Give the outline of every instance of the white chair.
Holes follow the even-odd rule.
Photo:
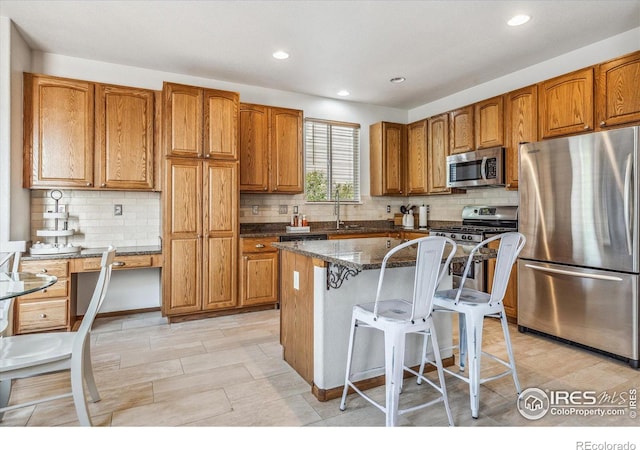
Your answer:
[[[91,426],[92,422],[88,412],[84,385],[85,381],[93,402],[100,400],[99,394],[95,384],[90,355],[90,332],[94,319],[102,304],[109,284],[116,248],[110,247],[102,256],[100,274],[87,311],[77,332],[63,332],[32,334],[12,336],[0,339],[0,421],[4,412],[64,397],[73,396],[76,410],[80,424],[84,426]],[[71,383],[71,393],[41,399],[17,405],[8,406],[11,389],[12,380],[40,375],[70,369]]]
[[[432,316],[432,302],[435,291],[449,265],[457,247],[452,240],[442,237],[425,237],[403,243],[389,251],[384,258],[381,266],[375,302],[355,305],[353,309],[344,388],[340,408],[344,412],[349,387],[386,414],[386,426],[396,426],[399,415],[443,401],[449,423],[453,427],[453,421],[448,402],[438,342]],[[351,373],[356,330],[361,327],[368,327],[384,332],[386,400],[385,406],[377,403],[356,386],[355,380],[366,372]],[[387,262],[395,253],[407,247],[417,245],[417,250],[412,299],[380,299]],[[440,385],[438,385],[404,365],[405,339],[407,334],[419,332],[430,335],[434,352]],[[406,409],[399,409],[399,397],[402,388],[404,369],[426,381],[440,393],[439,397],[426,403]],[[451,248],[444,264],[442,260],[447,244]]]
[[[526,240],[523,234],[516,232],[507,232],[487,239],[475,246],[469,256],[458,288],[436,292],[434,299],[434,310],[459,313],[459,344],[453,348],[459,348],[459,360],[460,374],[444,367],[444,371],[468,383],[469,387],[471,413],[473,418],[478,418],[480,390],[480,384],[512,374],[518,396],[521,391],[516,369],[503,302],[512,267],[524,245]],[[491,293],[465,288],[464,284],[475,256],[479,249],[496,240],[500,240],[497,256],[494,276]],[[485,317],[500,318],[508,357],[506,361],[482,350],[483,321]],[[481,379],[481,358],[483,354],[507,367],[506,371]],[[424,357],[420,370],[421,374],[426,362],[431,362],[423,350]],[[469,370],[467,377],[463,375],[467,358]]]
[[[1,338],[11,333],[12,311],[13,299],[8,299],[6,300],[0,300],[0,338]],[[15,251],[0,257],[0,272],[2,271],[14,273],[18,272],[22,251]]]

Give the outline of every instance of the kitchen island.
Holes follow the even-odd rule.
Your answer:
[[[342,392],[352,309],[355,304],[374,301],[383,258],[390,249],[400,244],[403,240],[386,238],[365,238],[319,241],[305,241],[272,243],[280,252],[281,341],[284,359],[311,385],[313,394],[321,401],[339,397]],[[359,335],[354,354],[353,371],[370,370],[366,379],[358,381],[362,389],[384,384],[384,354],[382,334],[365,328]],[[415,268],[415,250],[410,247],[397,253],[388,262],[381,298],[411,298]],[[446,313],[433,313],[441,349],[452,346],[451,315]],[[420,361],[421,336],[407,338],[406,365],[415,367]],[[453,262],[465,261],[472,246],[459,246]],[[495,256],[495,250],[483,249],[476,257],[484,260]],[[444,365],[453,365],[452,352],[442,350]],[[438,289],[451,288],[451,277],[446,275]],[[371,339],[367,339],[367,333],[371,333]]]

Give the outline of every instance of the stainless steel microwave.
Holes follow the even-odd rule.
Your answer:
[[[504,171],[505,149],[502,147],[495,147],[475,151],[451,155],[447,157],[447,187],[456,188],[465,188],[495,186],[504,186]]]

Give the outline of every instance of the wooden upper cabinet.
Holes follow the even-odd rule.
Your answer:
[[[539,107],[539,138],[543,139],[585,132],[594,130],[594,69],[590,67],[542,82],[538,85]]]
[[[270,148],[271,170],[271,191],[279,193],[300,193],[304,192],[303,177],[303,161],[302,132],[303,112],[299,110],[271,107],[270,112]]]
[[[506,165],[505,172],[507,189],[518,189],[519,165],[519,144],[527,142],[535,142],[538,138],[538,115],[537,86],[533,85],[506,94]]]
[[[474,106],[475,132],[475,143],[477,149],[504,146],[504,99],[502,95],[476,103]]]
[[[301,110],[250,104],[240,104],[239,140],[240,154],[240,192],[296,194],[304,192],[303,171],[303,145],[302,136],[303,114]]]
[[[640,122],[640,51],[602,64],[597,67],[596,94],[596,101],[597,127],[601,129]]]
[[[244,192],[267,192],[269,188],[269,108],[265,106],[240,103],[239,145],[240,161],[240,190]]]
[[[78,188],[91,188],[94,184],[94,84],[89,82],[24,73],[24,164],[23,185],[27,188],[44,188],[55,187]]]
[[[425,119],[407,125],[407,174],[406,181],[407,185],[406,190],[408,195],[415,194],[428,194],[428,174],[427,151],[427,137],[428,121]]]
[[[95,131],[97,155],[97,186],[103,188],[152,190],[154,186],[154,91],[118,86],[96,84],[96,124]]]
[[[238,124],[239,94],[232,92],[207,89],[204,93],[204,154],[207,158],[238,160],[238,155],[237,134]]]
[[[164,111],[165,155],[170,156],[199,157],[203,156],[203,98],[204,94],[201,88],[165,82],[163,86],[164,96]]]
[[[402,124],[386,122],[378,122],[370,126],[370,194],[374,196],[389,195],[403,195],[404,154],[406,143],[406,126]]]
[[[475,150],[474,137],[474,105],[463,107],[449,112],[449,124],[450,128],[449,135],[450,142],[449,147],[450,154],[462,153]]]
[[[428,123],[427,139],[428,145],[428,167],[429,175],[428,179],[429,193],[434,194],[450,193],[452,191],[446,186],[447,176],[447,172],[446,159],[449,154],[449,115],[446,113],[429,118]]]

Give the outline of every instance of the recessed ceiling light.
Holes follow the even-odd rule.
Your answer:
[[[272,56],[276,59],[277,59],[281,60],[289,58],[289,54],[287,52],[280,50],[275,52],[274,52]]]
[[[337,92],[338,97],[339,96],[349,96],[350,94],[350,92],[346,90],[341,90]]]
[[[392,83],[398,84],[403,82],[406,81],[406,78],[401,76],[399,77],[394,77],[389,80]]]
[[[514,16],[506,23],[511,26],[517,26],[522,25],[526,23],[530,20],[530,16],[523,14],[519,14]]]

